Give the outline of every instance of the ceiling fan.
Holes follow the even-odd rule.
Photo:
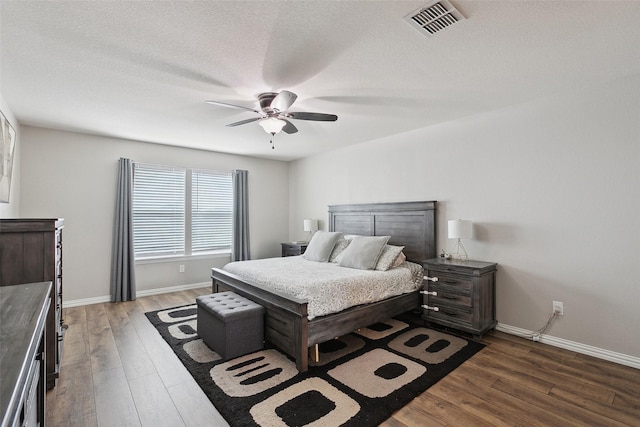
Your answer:
[[[251,111],[258,114],[259,117],[247,119],[225,125],[228,127],[233,127],[257,121],[260,126],[268,133],[274,136],[281,131],[291,135],[299,131],[288,119],[316,121],[337,121],[337,115],[320,113],[306,112],[287,112],[297,97],[296,93],[285,90],[278,93],[272,92],[262,93],[258,95],[258,100],[260,107],[260,111],[253,108],[221,102],[209,100],[205,103],[231,108],[241,109]]]

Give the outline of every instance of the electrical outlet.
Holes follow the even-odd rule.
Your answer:
[[[179,271],[180,273],[184,273],[185,271],[185,265],[179,265]]]
[[[553,301],[553,307],[552,305],[553,311],[554,313],[558,312],[558,315],[563,315],[563,302],[555,301]]]

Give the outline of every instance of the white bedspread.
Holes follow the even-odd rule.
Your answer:
[[[414,291],[422,285],[423,268],[417,264],[406,262],[400,266],[387,271],[363,270],[341,267],[334,263],[327,263],[308,261],[301,256],[287,257],[234,262],[227,264],[223,269],[263,288],[278,291],[308,301],[308,319],[338,312],[353,306],[379,301],[390,297]]]

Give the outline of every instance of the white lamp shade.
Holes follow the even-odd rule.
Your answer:
[[[473,235],[472,221],[459,219],[457,220],[448,220],[448,238],[455,239],[472,239]]]
[[[304,222],[304,231],[309,232],[314,232],[318,230],[318,220],[314,219],[305,219]]]
[[[274,117],[269,117],[271,118],[266,118],[260,121],[259,124],[266,132],[272,134],[276,134],[280,132],[286,124],[286,122]]]

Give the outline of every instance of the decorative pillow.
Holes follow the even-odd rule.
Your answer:
[[[395,268],[401,265],[406,261],[406,257],[404,253],[402,252],[401,252],[396,259],[392,265],[391,268]]]
[[[367,237],[367,236],[352,234],[346,234],[342,236],[344,237],[343,238],[347,240],[351,240],[355,237]]]
[[[399,246],[385,245],[375,267],[376,270],[386,271],[390,269],[394,264],[399,255],[405,247],[403,246]]]
[[[374,269],[383,250],[390,236],[370,236],[368,237],[354,237],[348,247],[342,253],[338,262],[340,266],[359,269],[368,270]]]
[[[332,263],[338,262],[338,258],[351,242],[351,240],[343,239],[345,238],[340,238],[336,243],[330,256],[328,261]]]
[[[307,248],[303,256],[306,260],[321,262],[327,262],[332,251],[337,241],[343,234],[339,232],[331,232],[317,231],[313,236],[307,247]]]

